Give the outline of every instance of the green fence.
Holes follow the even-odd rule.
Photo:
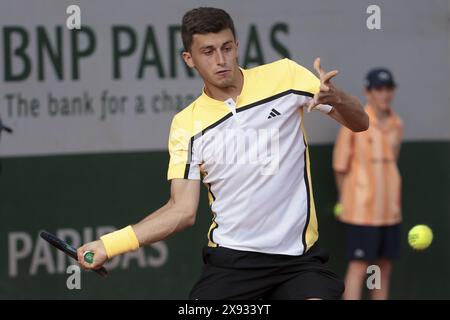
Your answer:
[[[206,244],[206,233],[211,219],[204,187],[196,226],[154,246],[143,249],[134,254],[120,257],[111,262],[109,279],[102,279],[95,274],[82,272],[81,290],[69,290],[66,286],[68,261],[38,239],[39,230],[45,229],[63,234],[74,241],[88,241],[109,228],[120,227],[135,222],[165,203],[169,195],[169,185],[166,180],[167,152],[79,155],[15,158],[2,159],[2,172],[0,176],[0,298],[76,298],[165,299],[185,298],[199,274],[201,263],[201,247]],[[448,192],[450,188],[450,142],[417,142],[404,144],[400,160],[400,166],[403,178],[403,209],[404,219],[402,257],[395,265],[392,286],[392,298],[450,298],[450,204]],[[343,277],[345,270],[343,234],[341,227],[333,218],[332,209],[336,198],[331,161],[332,145],[311,146],[313,184],[318,211],[320,243],[331,252],[330,264]],[[436,237],[433,245],[425,252],[415,252],[407,246],[406,235],[408,229],[418,223],[426,223],[433,228]]]

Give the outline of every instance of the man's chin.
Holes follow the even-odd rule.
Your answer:
[[[218,81],[215,85],[220,88],[224,89],[228,88],[232,86],[232,81],[230,80],[221,80],[223,81]]]

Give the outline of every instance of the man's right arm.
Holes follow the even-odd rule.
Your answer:
[[[148,245],[166,238],[175,233],[181,231],[186,228],[194,225],[199,201],[200,191],[200,180],[174,179],[171,182],[171,196],[168,202],[162,207],[148,216],[133,227],[140,245]]]
[[[345,178],[346,172],[343,172],[335,171],[335,178],[337,190],[338,196],[338,202],[341,202],[341,195],[343,182]]]
[[[199,201],[200,189],[200,180],[176,179],[171,179],[171,195],[169,201],[162,207],[134,225],[107,235],[98,240],[84,245],[78,249],[78,262],[84,267],[88,269],[93,269],[98,268],[114,256],[134,250],[141,246],[151,244],[164,239],[194,224]],[[86,251],[90,251],[94,253],[94,263],[88,265],[84,260],[83,255]]]
[[[338,195],[338,202],[342,201],[341,200],[343,182],[348,172],[350,167],[350,163],[353,153],[353,134],[350,129],[343,127],[340,131],[336,140],[333,152],[333,167]]]

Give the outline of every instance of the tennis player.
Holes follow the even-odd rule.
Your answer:
[[[79,263],[86,268],[97,268],[113,257],[162,240],[194,224],[198,205],[201,179],[207,188],[213,220],[208,233],[208,244],[203,250],[204,265],[201,276],[190,293],[190,299],[339,299],[344,289],[343,283],[327,266],[328,254],[317,245],[318,235],[317,219],[313,196],[308,147],[303,127],[304,111],[319,110],[353,131],[365,131],[368,127],[368,118],[360,102],[337,87],[331,81],[338,71],[325,72],[320,65],[320,59],[316,59],[314,66],[319,78],[296,62],[284,59],[247,70],[238,66],[238,44],[232,19],[223,9],[201,7],[191,10],[184,15],[182,22],[182,38],[185,49],[182,56],[188,66],[197,70],[204,82],[203,92],[193,103],[175,115],[172,121],[168,146],[170,155],[168,178],[171,182],[171,196],[167,203],[138,223],[103,236],[99,240],[84,245],[78,249]],[[94,251],[95,260],[92,265],[82,261],[85,251]]]

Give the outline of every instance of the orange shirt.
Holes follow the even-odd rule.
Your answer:
[[[367,131],[355,133],[344,127],[340,131],[333,151],[333,169],[337,172],[346,173],[341,190],[341,198],[343,209],[339,217],[341,221],[352,224],[377,226],[401,223],[401,179],[397,165],[394,149],[400,147],[402,137],[403,127],[401,119],[392,111],[384,126],[380,126],[373,107],[367,106],[366,111],[370,120],[370,125]]]

